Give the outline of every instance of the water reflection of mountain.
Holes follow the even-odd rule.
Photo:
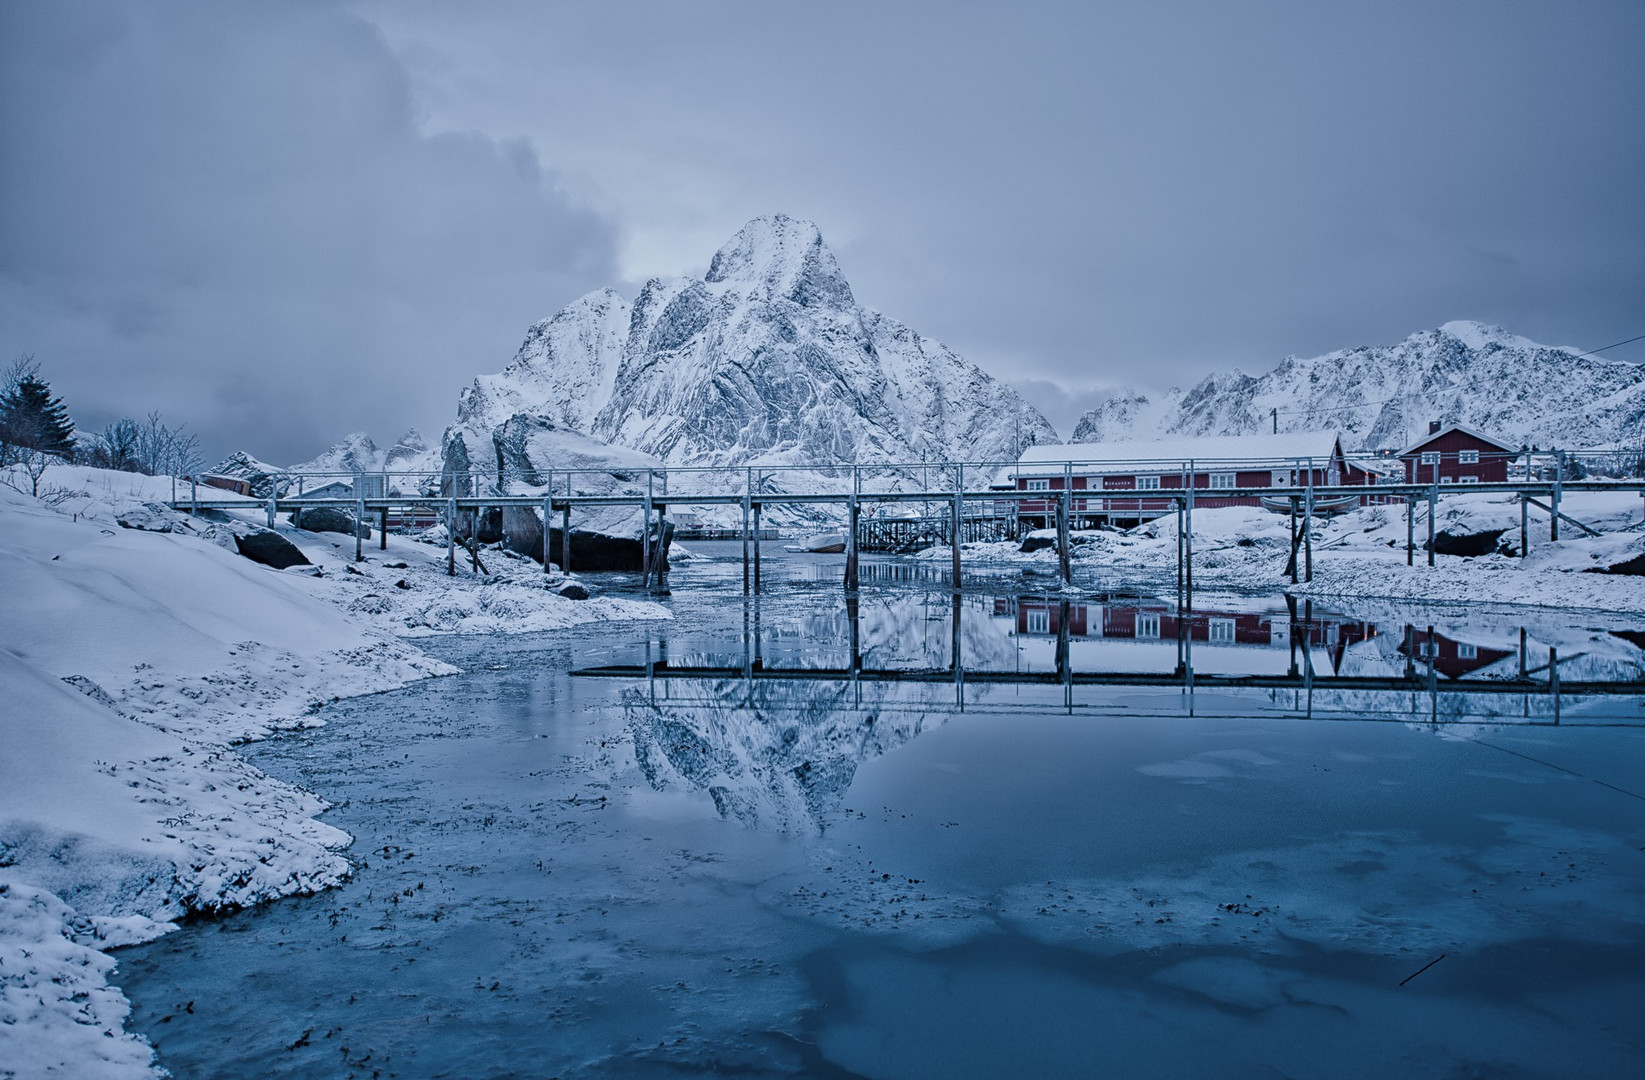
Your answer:
[[[659,655],[644,666],[587,669],[579,674],[647,680],[622,696],[639,766],[653,788],[703,790],[723,815],[751,826],[794,832],[822,830],[864,762],[901,746],[969,701],[984,705],[995,686],[1057,686],[1064,710],[1142,707],[1134,695],[1117,707],[1107,687],[1170,689],[1159,706],[1195,711],[1196,694],[1215,694],[1213,709],[1407,720],[1554,722],[1576,705],[1590,723],[1636,723],[1645,680],[1645,634],[1570,626],[1544,616],[1517,625],[1501,614],[1471,622],[1449,611],[1443,624],[1426,612],[1422,624],[1317,611],[1307,602],[1224,600],[1191,612],[1152,598],[1125,595],[958,597],[948,594],[893,593],[763,616],[757,599],[746,606],[740,647]],[[1018,697],[1006,708],[1057,708],[1053,697]]]
[[[924,704],[923,687],[852,684],[848,681],[766,682],[739,683],[705,679],[673,681],[665,698],[637,688],[623,692],[623,705],[639,768],[655,790],[692,789],[707,792],[720,814],[749,826],[787,832],[821,832],[830,812],[838,808],[861,763],[897,748],[947,718],[944,712],[909,707]]]

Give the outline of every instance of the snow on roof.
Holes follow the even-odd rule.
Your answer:
[[[1101,463],[1152,467],[1146,471],[1168,471],[1192,461],[1198,466],[1229,464],[1287,463],[1300,458],[1329,459],[1337,448],[1338,436],[1335,430],[1235,436],[1176,437],[1162,440],[1038,445],[1026,449],[1012,473],[1024,475],[1062,472],[1062,466],[1071,463]]]
[[[1451,424],[1438,431],[1424,435],[1411,445],[1400,451],[1397,456],[1402,456],[1413,453],[1425,445],[1454,432],[1461,433],[1508,451],[1512,451],[1517,449],[1499,439],[1487,435],[1461,424]]]

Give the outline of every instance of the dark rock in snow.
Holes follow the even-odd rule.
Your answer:
[[[290,519],[293,526],[312,532],[325,532],[340,533],[352,536],[356,527],[354,516],[336,507],[314,507],[293,512]],[[371,539],[373,534],[370,527],[362,523],[359,526],[361,538]]]
[[[1047,537],[1028,536],[1023,539],[1019,551],[1029,553],[1048,548],[1055,548],[1056,542],[1053,538]]]
[[[1603,568],[1590,568],[1583,572],[1636,576],[1645,576],[1645,553],[1619,563]]]
[[[590,595],[587,589],[583,586],[573,582],[565,585],[558,591],[558,595],[573,600],[587,600]]]
[[[1453,533],[1443,530],[1434,536],[1433,549],[1436,554],[1475,557],[1511,550],[1501,543],[1501,538],[1506,530],[1487,530],[1477,533]]]
[[[395,587],[404,590],[409,590],[413,587],[406,579],[401,579],[395,582]]]
[[[285,569],[292,566],[311,565],[309,561],[295,545],[276,533],[268,530],[235,537],[235,542],[240,554],[258,563],[278,569]]]

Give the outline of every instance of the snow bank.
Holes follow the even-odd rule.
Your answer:
[[[401,540],[378,562],[353,567],[352,540],[282,528],[318,566],[279,573],[233,553],[232,538],[260,514],[209,522],[166,510],[171,481],[62,465],[48,470],[39,501],[0,483],[0,692],[6,703],[0,730],[0,1076],[141,1076],[153,1073],[147,1044],[122,1033],[125,1001],[106,981],[114,962],[95,950],[154,938],[185,913],[225,910],[325,888],[347,876],[347,834],[314,819],[325,803],[246,764],[229,747],[282,726],[316,724],[315,707],[341,697],[380,691],[456,669],[427,657],[400,636],[445,631],[550,629],[599,618],[659,616],[657,605],[603,600],[576,602],[549,592],[540,568],[488,553],[501,572],[488,579],[444,576],[443,551]]]

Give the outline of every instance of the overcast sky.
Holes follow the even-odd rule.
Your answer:
[[[781,211],[818,222],[859,297],[1024,387],[1065,435],[1083,403],[1115,384],[1161,388],[1234,366],[1259,372],[1286,356],[1397,340],[1454,318],[1478,318],[1549,343],[1594,348],[1645,331],[1645,3],[1262,3],[870,4],[274,2],[0,3],[0,359],[31,351],[84,428],[155,408],[201,433],[212,456],[242,447],[277,463],[304,459],[355,428],[388,442],[413,423],[437,438],[465,382],[506,364],[529,326],[589,289],[696,271],[746,218]],[[1645,342],[1606,355],[1645,361]]]

